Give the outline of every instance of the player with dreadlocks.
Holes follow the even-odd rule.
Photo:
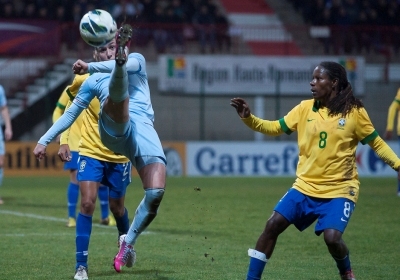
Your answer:
[[[247,126],[256,131],[273,136],[297,131],[298,135],[299,160],[296,172],[297,177],[293,185],[277,204],[257,242],[254,249],[249,249],[250,262],[247,275],[247,280],[260,279],[267,261],[271,258],[279,235],[293,224],[298,230],[303,231],[316,221],[315,228],[315,235],[323,234],[325,243],[339,270],[340,279],[355,280],[349,257],[349,250],[342,238],[343,233],[347,226],[355,207],[359,194],[359,184],[355,154],[358,143],[368,144],[386,164],[399,171],[400,159],[377,133],[361,101],[353,96],[351,85],[348,81],[346,71],[341,65],[335,62],[322,62],[314,69],[312,79],[310,83],[313,99],[303,101],[295,107],[283,118],[273,121],[264,120],[252,115],[249,106],[243,98],[232,98],[230,105],[234,107],[242,120]]]

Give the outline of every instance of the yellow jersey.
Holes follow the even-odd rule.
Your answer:
[[[118,163],[125,163],[129,161],[125,156],[117,155],[113,152],[104,146],[101,141],[99,132],[98,128],[98,124],[100,109],[100,104],[99,100],[95,97],[90,103],[87,109],[84,110],[82,115],[81,137],[79,145],[79,154],[103,161]],[[69,86],[68,92],[71,103],[73,99],[74,99],[78,92],[80,87],[89,75],[89,74],[84,75],[76,75],[73,82],[73,86]],[[62,133],[68,135],[68,130]]]
[[[395,98],[389,107],[388,112],[387,123],[386,130],[389,131],[393,131],[394,126],[394,122],[396,115],[396,114],[400,109],[400,88],[399,88],[395,97]],[[397,117],[397,133],[400,137],[400,114],[398,114]]]
[[[328,198],[344,197],[356,202],[359,194],[359,182],[356,161],[356,150],[358,143],[366,144],[379,136],[372,124],[365,108],[354,110],[344,118],[340,116],[328,116],[328,108],[319,108],[319,102],[313,99],[303,101],[289,112],[284,118],[274,121],[262,120],[252,115],[243,120],[250,128],[271,135],[278,135],[284,132],[288,134],[298,131],[298,139],[299,159],[296,172],[297,177],[293,185],[294,188],[311,197]]]
[[[60,144],[68,144],[71,151],[78,151],[79,143],[81,138],[82,116],[79,116],[75,121],[68,131],[69,135],[62,133],[60,140]],[[68,90],[71,85],[70,85],[65,88],[57,102],[56,107],[53,112],[52,121],[55,122],[64,112],[70,99],[68,94]]]

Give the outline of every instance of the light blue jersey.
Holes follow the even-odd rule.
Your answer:
[[[100,118],[99,127],[101,139],[105,146],[116,153],[124,155],[129,158],[132,163],[138,170],[148,164],[156,162],[167,164],[161,143],[153,125],[154,117],[154,113],[151,102],[144,57],[138,53],[130,53],[126,66],[129,84],[128,88],[129,98],[129,109],[130,121],[128,129],[123,136],[113,136],[102,122],[102,117]],[[106,61],[102,62],[89,63],[89,70],[92,75],[87,78],[80,88],[78,93],[74,99],[72,104],[44,135],[40,139],[38,143],[46,146],[52,140],[60,133],[69,127],[84,109],[86,109],[93,98],[97,97],[99,99],[101,108],[109,95],[110,74],[115,66],[115,61]],[[99,71],[106,73],[93,73]]]

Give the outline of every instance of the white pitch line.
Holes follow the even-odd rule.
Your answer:
[[[0,210],[0,214],[12,215],[16,216],[36,219],[43,220],[58,222],[61,222],[65,223],[66,221],[66,219],[57,218],[55,217],[45,216],[27,213],[13,211],[5,210]],[[111,229],[115,230],[115,227],[113,226],[109,226],[97,224],[92,224],[93,227],[96,227],[106,229]],[[145,234],[149,234],[152,232],[145,231],[147,232],[143,232],[142,235]],[[14,236],[17,235],[16,233]]]
[[[66,219],[57,218],[55,217],[45,216],[27,213],[11,211],[7,210],[0,210],[0,214],[14,215],[15,216],[30,218],[42,220],[52,221],[59,222],[66,222]],[[103,228],[107,228],[114,229],[114,227],[103,225],[97,224],[93,224],[93,226]]]

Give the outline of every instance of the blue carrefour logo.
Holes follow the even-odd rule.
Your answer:
[[[194,156],[195,169],[202,175],[246,175],[250,176],[259,175],[291,175],[295,173],[298,160],[298,156],[297,147],[294,145],[289,145],[284,147],[281,151],[275,152],[270,152],[266,153],[261,151],[257,152],[241,151],[234,150],[229,151],[223,151],[211,146],[205,146],[199,149]]]

